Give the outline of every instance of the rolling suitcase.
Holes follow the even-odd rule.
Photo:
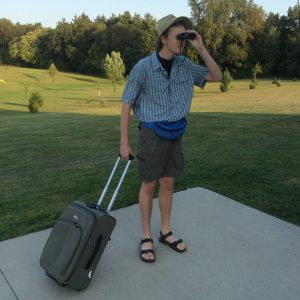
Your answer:
[[[117,186],[106,210],[102,209],[101,205],[121,158],[119,156],[117,160],[97,204],[89,204],[79,201],[74,201],[65,208],[59,218],[56,222],[46,243],[40,258],[40,266],[45,270],[47,275],[63,286],[69,286],[74,289],[81,290],[88,286],[93,276],[95,269],[116,224],[116,220],[109,213],[116,199],[116,197],[132,160],[134,156],[130,156]]]

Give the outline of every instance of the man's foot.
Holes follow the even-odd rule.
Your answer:
[[[173,234],[172,231],[170,231],[164,234],[160,231],[160,235],[159,242],[160,242],[167,245],[177,252],[183,252],[187,249],[185,244],[184,244],[182,239],[176,239]]]
[[[140,257],[144,262],[151,263],[155,262],[155,257],[153,247],[153,239],[151,238],[144,238],[146,239],[142,239],[140,244],[141,246],[140,253]]]

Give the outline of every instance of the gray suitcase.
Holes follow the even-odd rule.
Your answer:
[[[109,240],[116,223],[116,219],[109,214],[128,169],[133,157],[130,156],[117,186],[106,210],[101,209],[101,205],[121,158],[119,156],[97,204],[89,204],[79,201],[74,201],[65,208],[59,218],[56,222],[47,241],[40,258],[40,265],[45,270],[47,275],[63,286],[69,286],[74,289],[79,290],[86,288],[89,284],[99,260]]]

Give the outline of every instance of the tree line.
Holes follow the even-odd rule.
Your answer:
[[[122,14],[112,16],[108,18],[99,15],[96,19],[92,20],[85,14],[75,16],[70,23],[63,19],[53,28],[44,28],[40,23],[28,24],[13,23],[9,20],[4,18],[0,19],[0,64],[10,64],[40,68],[49,68],[52,62],[59,70],[104,75],[104,62],[106,55],[113,51],[120,52],[128,74],[136,62],[143,57],[150,54],[155,48],[157,34],[156,29],[157,20],[151,14],[146,14],[142,17],[138,14],[132,15],[127,11]],[[205,45],[224,71],[226,67],[235,77],[250,77],[253,66],[258,63],[262,66],[265,77],[300,78],[300,8],[298,4],[288,9],[287,15],[282,16],[272,13],[266,14],[263,8],[248,0],[188,0],[195,29],[202,35]],[[185,54],[195,61],[199,60],[198,55],[188,46]]]

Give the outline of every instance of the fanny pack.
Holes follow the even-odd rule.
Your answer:
[[[168,140],[173,141],[181,137],[182,137],[185,132],[186,126],[186,120],[187,119],[183,118],[179,120],[174,122],[163,121],[151,122],[142,122],[142,123],[144,127],[153,129],[158,136],[164,139]]]

